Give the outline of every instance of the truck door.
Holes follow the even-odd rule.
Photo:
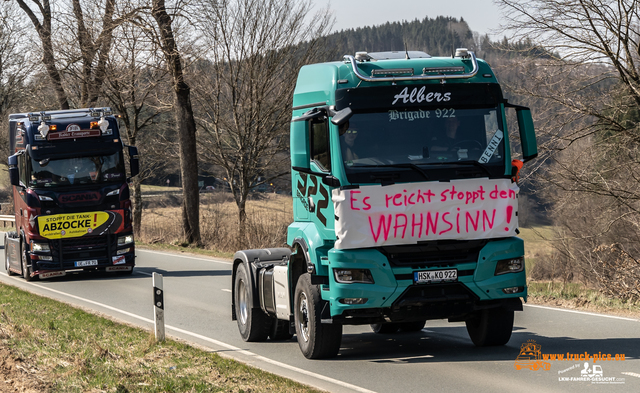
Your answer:
[[[309,204],[309,211],[311,220],[320,226],[332,231],[334,228],[334,218],[333,205],[331,199],[331,191],[330,187],[323,183],[321,177],[309,174],[306,178],[305,192],[301,192],[306,197]],[[309,137],[311,158],[311,169],[318,172],[331,174],[331,150],[329,134],[329,124],[327,118],[310,119],[309,130],[310,134]]]

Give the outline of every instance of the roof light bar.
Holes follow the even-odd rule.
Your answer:
[[[414,74],[414,70],[411,68],[404,68],[400,69],[376,69],[372,70],[371,74],[372,76],[376,76],[380,75],[383,76],[388,76],[407,75],[411,76]]]
[[[464,72],[466,68],[462,67],[434,67],[430,68],[427,67],[423,68],[423,74],[430,73],[438,73],[440,74],[458,72]]]
[[[475,76],[478,72],[479,68],[475,54],[471,51],[466,52],[472,64],[472,70],[467,73],[445,74],[427,75],[388,76],[380,77],[374,76],[373,71],[371,76],[364,75],[357,66],[356,59],[350,55],[344,55],[344,61],[351,64],[353,71],[360,80],[368,82],[384,82],[407,81],[434,80],[459,79],[467,79]]]

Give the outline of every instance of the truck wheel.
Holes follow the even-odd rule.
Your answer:
[[[272,328],[269,334],[269,339],[276,341],[287,340],[289,339],[294,335],[289,332],[289,321],[284,320],[280,320],[273,318]]]
[[[27,248],[27,247],[24,241],[22,241],[21,244],[21,253],[22,269],[22,273],[23,277],[27,282],[32,281],[35,277],[30,276],[31,270],[28,263],[29,259],[29,254]]]
[[[377,334],[392,334],[396,333],[399,329],[400,327],[398,323],[378,323],[374,324],[371,324],[370,326],[373,332]]]
[[[261,310],[252,308],[250,285],[245,267],[241,264],[237,266],[235,281],[234,304],[238,327],[243,340],[249,342],[257,342],[266,340],[270,331],[272,322],[270,317]]]
[[[480,347],[487,346],[497,346],[506,344],[509,340],[512,333],[514,317],[514,311],[505,309],[501,308],[484,309],[476,313],[470,318],[465,321],[468,333],[471,339],[475,345]]]
[[[426,320],[420,320],[422,321],[404,322],[399,324],[399,329],[403,332],[416,332],[421,331],[424,327],[426,323]]]
[[[303,274],[299,279],[295,291],[295,303],[294,307],[295,323],[297,338],[300,348],[304,356],[309,359],[316,359],[327,358],[336,356],[340,348],[342,336],[342,325],[338,324],[321,324],[321,317],[322,308],[327,302],[321,299],[319,287],[311,284],[310,274]]]

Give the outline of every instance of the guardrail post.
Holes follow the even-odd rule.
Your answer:
[[[153,286],[154,312],[154,323],[155,335],[156,341],[164,341],[165,339],[164,307],[163,292],[163,276],[160,274],[154,272],[152,276]]]

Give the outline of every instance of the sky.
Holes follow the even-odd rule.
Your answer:
[[[336,20],[333,31],[339,31],[345,29],[384,24],[388,22],[398,22],[404,20],[410,21],[415,19],[434,18],[438,16],[449,16],[458,18],[462,17],[468,24],[471,30],[483,34],[488,34],[494,39],[501,37],[501,34],[493,35],[491,30],[499,28],[500,24],[504,23],[500,9],[490,0],[332,0],[330,6],[334,13]]]

